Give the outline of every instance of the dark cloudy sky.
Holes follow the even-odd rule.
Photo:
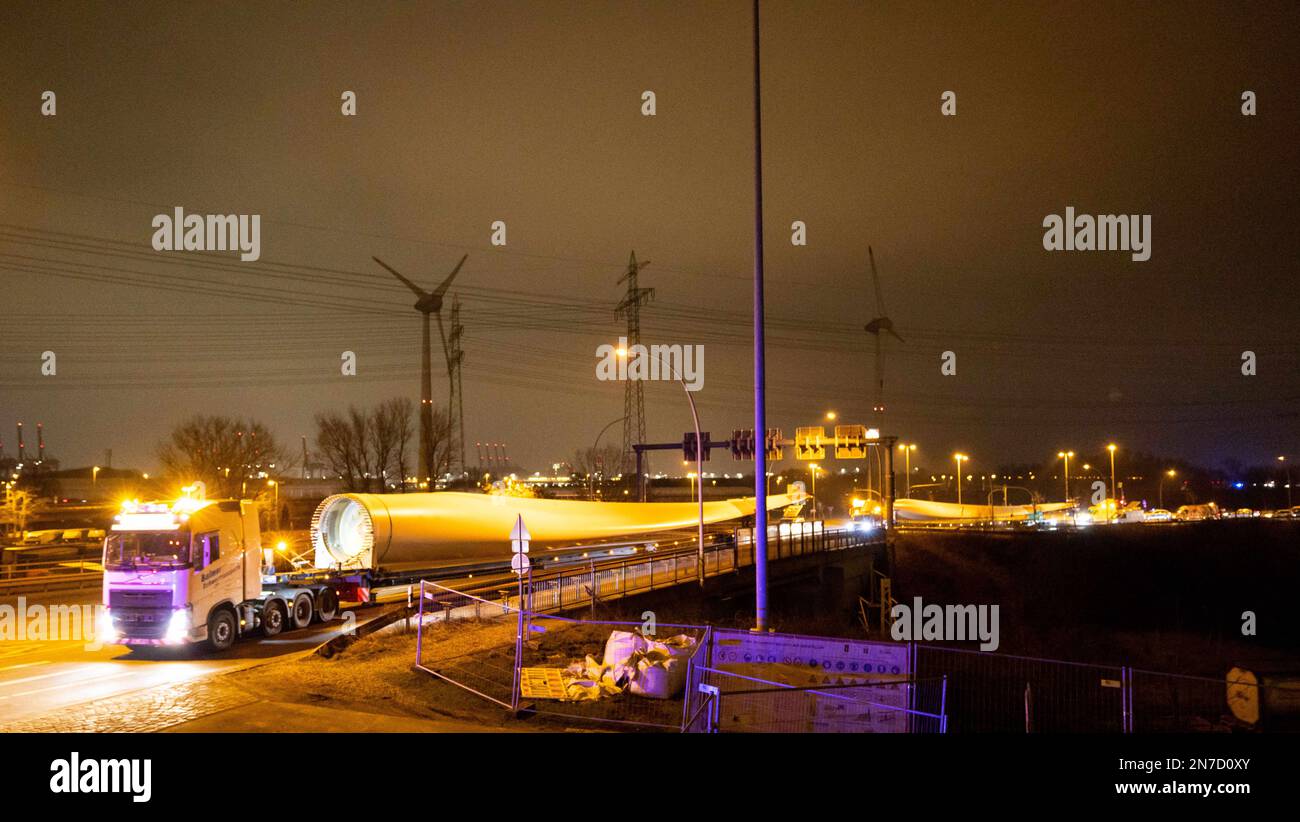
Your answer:
[[[12,455],[14,421],[44,422],[52,452],[70,466],[100,461],[111,447],[115,465],[151,468],[156,440],[191,412],[253,415],[295,447],[317,410],[418,392],[419,323],[408,292],[369,261],[376,254],[430,287],[468,251],[457,289],[464,303],[467,438],[501,441],[530,469],[567,457],[622,412],[622,385],[595,381],[595,347],[618,336],[619,275],[634,248],[658,297],[643,313],[645,341],[705,345],[704,427],[721,434],[751,422],[752,115],[749,2],[300,4],[4,4],[0,19],[0,429]],[[1247,462],[1300,451],[1297,157],[1300,14],[1292,3],[765,3],[763,29],[770,423],[790,432],[834,407],[846,421],[869,421],[871,350],[862,326],[873,314],[866,245],[874,246],[890,314],[906,342],[888,353],[886,430],[917,442],[935,464],[960,448],[978,468],[1106,443],[1214,462],[1233,455]],[[153,252],[150,219],[179,205],[192,212],[262,214],[262,261]],[[1072,205],[1082,212],[1152,214],[1153,255],[1141,264],[1120,253],[1047,253],[1041,220]],[[678,386],[654,382],[646,387],[650,439],[678,439],[691,421]],[[358,352],[359,376],[339,376],[341,351]],[[357,92],[359,117],[340,116],[339,94]],[[492,221],[507,221],[508,247],[489,246]],[[940,117],[940,93],[957,92],[958,116]],[[1240,376],[1241,351],[1258,353],[1258,376]],[[58,376],[39,376],[43,350],[58,353]],[[792,220],[808,224],[808,247],[789,244]],[[57,117],[40,116],[41,92],[57,92]],[[1258,93],[1259,116],[1240,116],[1245,89]],[[957,352],[957,376],[939,374],[942,351]],[[640,115],[642,91],[657,93],[658,116]]]

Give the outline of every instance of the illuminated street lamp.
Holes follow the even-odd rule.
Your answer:
[[[1058,453],[1058,458],[1064,459],[1064,475],[1065,497],[1066,502],[1070,502],[1069,483],[1069,459],[1074,456],[1074,451],[1062,451]]]
[[[827,411],[825,416],[827,421],[834,421],[837,419],[837,415],[835,411]]]
[[[1112,443],[1107,446],[1110,459],[1110,468],[1111,478],[1110,495],[1116,502],[1116,508],[1118,503],[1118,496],[1115,478],[1115,453],[1118,447]],[[1112,507],[1108,505],[1108,519],[1113,519]]]
[[[699,586],[703,589],[705,578],[704,497],[702,464],[704,449],[704,441],[701,433],[698,413],[692,392],[678,371],[666,357],[661,357],[661,364],[672,373],[682,387],[686,395],[692,416],[695,434],[695,451],[696,473],[699,479],[698,486],[698,532],[697,555],[697,579]],[[620,348],[616,350],[619,357],[625,358],[629,355],[627,348]],[[640,483],[641,479],[638,475],[636,482]],[[765,533],[763,543],[765,547]]]
[[[917,448],[916,444],[899,444],[899,449],[904,452],[906,465],[905,497],[910,499],[910,476],[911,472],[910,463],[910,456]]]
[[[954,458],[957,469],[956,473],[957,493],[957,502],[960,507],[962,501],[961,496],[961,485],[962,479],[961,474],[963,461],[969,461],[970,457],[960,453],[955,453]]]
[[[92,488],[97,484],[97,474],[100,472],[101,468],[100,466],[93,466],[92,471]]]
[[[1292,494],[1291,485],[1292,487],[1290,469],[1288,464],[1286,464],[1286,456],[1279,456],[1278,461],[1284,464],[1286,471],[1287,504],[1289,508],[1293,507]]]
[[[1173,469],[1169,469],[1162,474],[1159,484],[1159,506],[1162,510],[1164,508],[1163,499],[1163,484],[1165,477],[1172,478],[1176,476],[1176,471]]]
[[[591,463],[588,467],[589,498],[595,499],[593,479],[596,460],[601,462],[602,487],[604,483],[603,461],[598,454],[598,446],[601,439],[609,428],[627,418],[623,416],[608,423],[599,433],[594,441],[591,453]],[[626,349],[619,349],[619,356],[626,356]],[[641,477],[637,477],[638,488],[640,488]]]

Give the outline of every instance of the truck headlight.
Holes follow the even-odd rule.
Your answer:
[[[103,607],[99,609],[96,621],[96,639],[100,642],[110,642],[115,641],[118,637],[119,633],[114,626],[109,608]]]
[[[191,627],[191,618],[190,611],[186,608],[173,610],[165,636],[165,641],[169,643],[180,643],[188,637]]]

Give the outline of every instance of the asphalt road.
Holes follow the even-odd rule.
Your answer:
[[[316,625],[268,639],[253,636],[238,642],[228,651],[216,655],[201,645],[176,648],[131,647],[115,645],[98,646],[77,640],[0,639],[0,725],[72,705],[161,685],[174,684],[210,675],[250,667],[271,659],[310,649],[329,639],[340,628],[337,622],[330,626]],[[98,601],[98,590],[85,593],[29,599],[26,603],[92,605]],[[12,598],[0,604],[17,605]]]

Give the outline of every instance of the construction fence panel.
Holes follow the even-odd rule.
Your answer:
[[[917,678],[931,680],[946,676],[948,729],[949,733],[1122,732],[1126,729],[1127,699],[1126,670],[1116,666],[1103,666],[918,644],[915,648],[914,674]]]
[[[497,601],[451,589],[431,581],[420,581],[417,614],[416,668],[504,707],[511,709],[516,688],[517,664],[517,636],[520,619],[519,597],[504,589]]]
[[[538,613],[525,614],[525,635],[520,654],[520,710],[537,716],[647,730],[680,731],[687,711],[685,696],[694,661],[707,649],[709,629],[703,626],[657,623],[653,635],[643,634],[644,624],[637,622],[583,620]],[[642,655],[632,656],[632,667],[638,672],[631,677],[610,665],[609,650],[620,643],[610,639],[618,631],[624,648],[639,635],[681,648],[680,654],[665,667],[658,668]]]

